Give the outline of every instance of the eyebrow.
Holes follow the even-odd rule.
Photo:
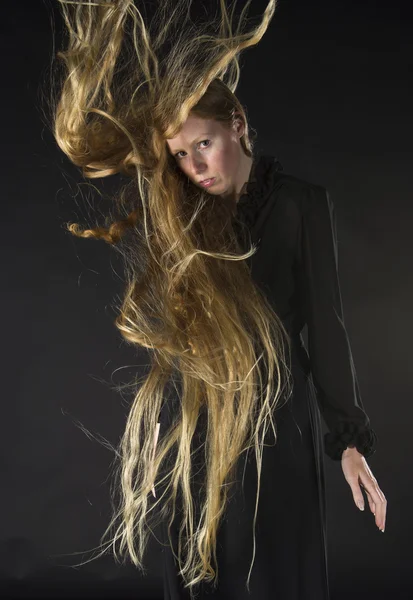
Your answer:
[[[192,142],[192,144],[197,142],[201,138],[206,135],[212,135],[212,132],[206,132],[202,133],[198,136]],[[170,151],[172,152],[170,153],[174,154],[182,150],[182,148],[178,148]]]

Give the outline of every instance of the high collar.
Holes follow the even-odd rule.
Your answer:
[[[282,171],[283,167],[276,157],[266,154],[257,153],[254,157],[250,173],[245,192],[242,193],[236,205],[236,217],[242,219],[249,228],[253,227],[257,219],[259,213],[269,194],[274,187],[278,171]]]

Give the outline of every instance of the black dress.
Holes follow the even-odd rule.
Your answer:
[[[264,447],[259,502],[255,533],[256,544],[248,591],[246,583],[253,556],[253,520],[255,508],[257,478],[254,452],[239,460],[237,482],[219,529],[217,546],[218,584],[215,590],[207,583],[197,587],[196,598],[235,600],[329,600],[327,559],[324,466],[324,455],[340,461],[342,451],[349,445],[355,446],[367,459],[375,450],[377,439],[361,400],[349,342],[344,323],[337,267],[338,263],[334,206],[326,189],[284,173],[276,157],[259,154],[254,159],[246,193],[241,196],[237,205],[237,216],[248,228],[252,241],[258,243],[258,251],[249,259],[254,280],[266,294],[290,335],[292,342],[293,395],[276,413],[278,442]],[[165,522],[161,526],[165,600],[190,599],[189,592],[183,586],[168,540]],[[177,396],[172,397],[161,409],[159,437],[170,422]],[[300,334],[307,324],[309,356]],[[177,555],[178,525],[171,533]],[[323,438],[320,413],[329,431]]]

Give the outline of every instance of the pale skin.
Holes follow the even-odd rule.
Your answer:
[[[204,179],[216,177],[215,184],[208,188],[202,188],[212,195],[219,195],[227,198],[236,204],[249,178],[253,160],[245,154],[240,142],[245,129],[242,117],[236,115],[231,128],[227,128],[221,123],[213,119],[203,119],[190,114],[177,136],[167,140],[168,147],[180,168],[194,184],[200,187],[199,182]]]
[[[364,456],[358,452],[356,448],[349,447],[342,453],[341,465],[345,478],[351,489],[354,501],[356,506],[361,505],[363,511],[365,506],[362,490],[364,488],[368,501],[370,509],[375,517],[375,522],[380,531],[384,532],[385,528],[387,505],[387,500],[371,470]]]
[[[235,206],[248,181],[253,160],[244,153],[240,140],[245,130],[242,115],[237,115],[230,129],[214,119],[204,119],[190,114],[176,137],[167,140],[168,149],[175,159],[179,167],[192,182],[212,195],[220,195],[231,200]],[[386,519],[387,501],[364,456],[358,452],[356,448],[349,447],[342,453],[341,464],[344,476],[351,489],[355,505],[365,507],[362,487],[366,494],[370,509],[374,516],[377,527],[384,532]],[[215,184],[208,188],[203,188],[198,182],[212,177],[216,178]]]

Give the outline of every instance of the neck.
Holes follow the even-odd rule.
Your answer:
[[[253,163],[253,158],[249,157],[242,153],[239,174],[235,187],[235,204],[237,204],[242,194],[246,192],[248,182],[251,174]]]

